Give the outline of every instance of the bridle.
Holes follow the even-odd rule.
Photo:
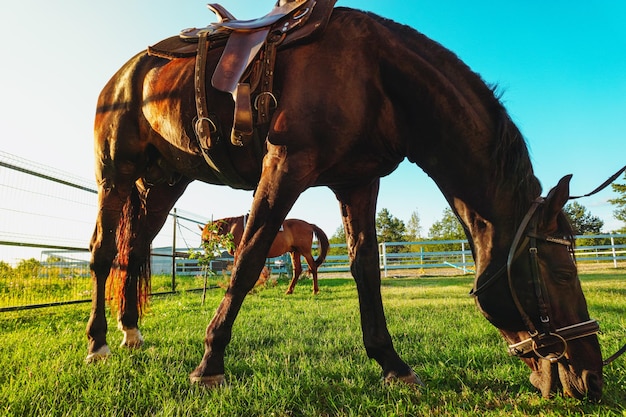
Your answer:
[[[506,273],[508,280],[508,284],[514,304],[528,332],[529,337],[521,341],[508,346],[509,353],[514,356],[523,357],[533,353],[539,358],[553,362],[557,362],[565,355],[569,341],[597,334],[600,330],[598,322],[594,319],[589,320],[557,329],[553,326],[550,318],[551,308],[545,284],[541,277],[538,258],[538,240],[554,244],[564,245],[571,251],[574,243],[570,240],[537,233],[537,219],[535,215],[538,207],[544,203],[544,199],[539,197],[534,200],[519,226],[509,250],[506,264],[492,275],[479,286],[477,278],[470,295],[476,297]],[[540,328],[538,328],[523,307],[514,286],[511,272],[512,264],[523,252],[527,244],[530,258],[531,276],[539,312]],[[572,197],[570,199],[588,196],[596,193],[615,180],[620,174],[626,170],[626,165],[599,187],[584,196]],[[626,344],[603,362],[604,367],[626,352]],[[539,352],[553,346],[560,347],[554,352],[545,355]]]
[[[558,361],[565,355],[569,341],[596,334],[600,331],[597,320],[589,320],[558,329],[554,329],[550,317],[551,307],[544,281],[542,280],[539,268],[537,240],[563,245],[571,248],[573,243],[569,240],[537,233],[537,220],[535,214],[539,206],[543,204],[544,199],[540,197],[534,200],[519,226],[509,251],[506,264],[486,281],[478,287],[473,289],[470,294],[476,297],[503,275],[506,274],[511,295],[515,306],[528,332],[528,338],[508,346],[508,350],[511,355],[523,357],[533,353],[541,359],[546,359],[552,362]],[[531,276],[539,312],[540,329],[538,329],[522,305],[516,292],[511,272],[512,264],[522,254],[526,245],[530,256]],[[552,346],[559,346],[558,350],[547,355],[543,355],[539,351]]]

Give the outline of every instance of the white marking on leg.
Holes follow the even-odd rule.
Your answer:
[[[89,354],[87,356],[85,360],[86,363],[92,363],[96,361],[105,359],[112,354],[108,346],[108,345],[105,344],[96,351]]]
[[[141,347],[144,342],[142,335],[138,328],[128,328],[124,326],[120,323],[118,323],[118,329],[122,331],[123,335],[123,339],[119,347],[137,348]]]

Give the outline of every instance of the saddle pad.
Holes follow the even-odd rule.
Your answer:
[[[161,41],[147,48],[148,54],[150,55],[168,59],[191,57],[195,56],[197,51],[197,43],[184,42],[179,36],[172,36]]]
[[[165,39],[147,48],[148,54],[154,56],[169,59],[194,57],[197,53],[198,44],[196,38],[192,41],[188,40],[184,40],[178,35],[176,35]],[[220,33],[209,36],[211,41],[209,49],[211,49],[224,46],[228,38],[227,34]]]

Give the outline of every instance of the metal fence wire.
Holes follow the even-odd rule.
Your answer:
[[[0,151],[0,312],[91,301],[91,284],[88,246],[97,212],[97,191],[93,182]],[[199,252],[200,235],[198,227],[211,219],[174,208],[158,236],[153,241],[151,264],[153,276],[152,293],[160,293],[201,288],[204,281],[204,272],[196,259],[189,259],[190,251]],[[461,240],[439,241],[389,242],[380,244],[380,268],[384,275],[400,275],[407,270],[425,271],[437,269],[445,269],[461,274],[473,272],[473,262],[467,241]],[[618,267],[626,265],[626,235],[579,236],[576,254],[579,263],[609,267]],[[345,244],[331,244],[331,250],[319,272],[348,274],[349,262]],[[212,280],[226,279],[233,258],[224,254],[210,264]],[[274,274],[291,274],[290,258],[286,255],[268,260],[267,265]]]

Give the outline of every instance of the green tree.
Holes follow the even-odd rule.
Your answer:
[[[58,263],[63,261],[64,260],[60,257],[59,256],[49,255],[45,261],[45,263]]]
[[[328,255],[336,256],[343,255],[347,255],[347,247],[345,246],[346,242],[346,236],[344,227],[341,224],[336,230],[334,234],[329,238],[329,243],[332,245],[329,249]],[[336,244],[345,245],[340,247],[336,246]]]
[[[466,236],[463,227],[454,213],[450,208],[445,208],[443,212],[443,216],[441,220],[433,224],[429,230],[429,237],[436,239],[447,240],[466,239]]]
[[[574,229],[575,234],[579,235],[586,234],[596,234],[600,233],[602,226],[603,228],[604,222],[599,217],[591,215],[584,206],[575,201],[574,202],[566,204],[563,210],[568,217],[572,226]]]
[[[329,239],[329,243],[334,244],[345,244],[346,242],[346,236],[344,227],[342,225],[337,228],[335,232]]]
[[[453,211],[449,208],[445,208],[443,212],[443,216],[441,220],[433,224],[429,230],[429,237],[434,240],[465,240],[466,236],[463,228]],[[447,243],[449,244],[431,245],[424,249],[428,251],[448,251],[459,250],[459,245],[457,244]]]
[[[9,264],[4,261],[0,261],[0,277],[8,277],[11,272],[12,272],[12,268]]]
[[[220,226],[218,222],[212,222],[204,226],[208,229],[208,233],[203,233],[203,238],[201,243],[202,251],[198,252],[194,250],[190,250],[189,255],[189,259],[198,259],[198,264],[203,268],[204,281],[202,299],[202,305],[204,305],[207,291],[208,276],[216,277],[216,273],[210,268],[210,263],[215,259],[221,255],[223,250],[230,252],[236,251],[233,234],[231,233],[219,234],[219,228]]]
[[[28,259],[23,259],[16,265],[15,269],[15,273],[24,278],[38,277],[40,272],[41,264],[39,261],[34,258]]]
[[[378,242],[398,242],[403,240],[406,230],[405,225],[403,221],[395,217],[384,207],[378,214],[376,218],[376,229]]]
[[[615,184],[611,184],[612,190],[621,195],[614,199],[610,199],[609,202],[617,207],[613,212],[615,218],[625,223],[626,223],[626,188],[626,184],[613,183]],[[622,233],[626,233],[626,225],[617,231],[617,232]],[[626,174],[624,174],[624,178],[626,181]]]
[[[422,230],[421,223],[418,212],[416,209],[411,215],[407,223],[406,227],[405,240],[408,241],[416,241],[420,239]]]

